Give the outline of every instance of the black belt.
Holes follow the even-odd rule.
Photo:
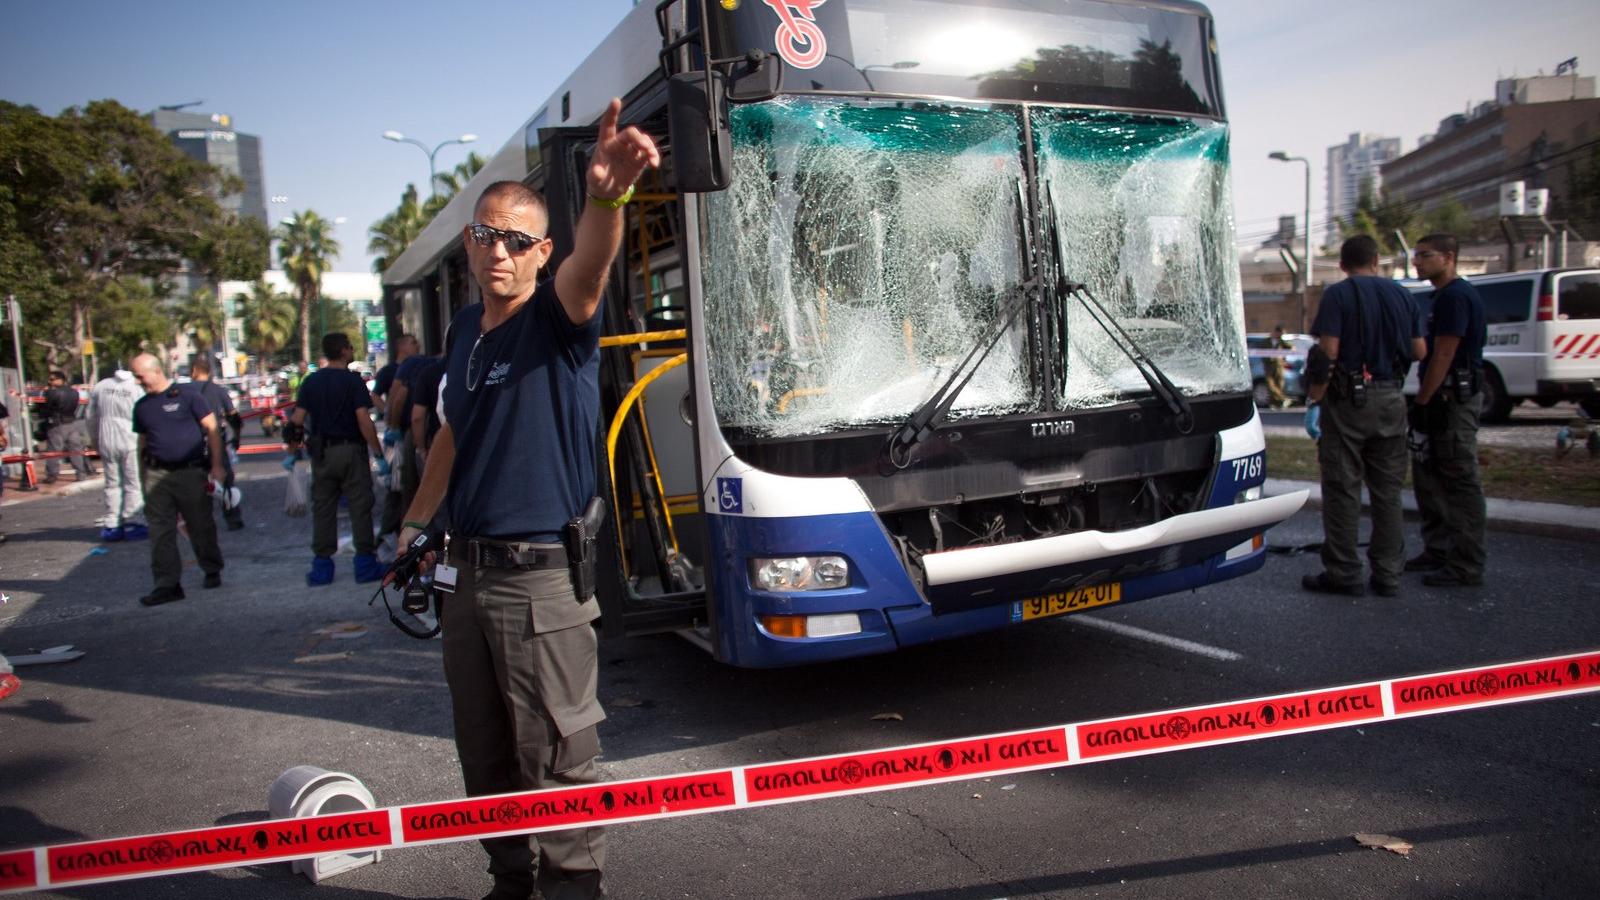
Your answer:
[[[346,437],[322,436],[312,435],[322,442],[324,446],[335,446],[365,443],[365,439],[360,437]]]
[[[1398,389],[1403,387],[1404,381],[1401,379],[1374,379],[1368,383],[1371,387],[1378,388],[1383,388]]]
[[[474,567],[499,568],[563,569],[569,566],[565,547],[535,547],[522,542],[508,542],[485,539],[462,539],[452,538],[451,559],[460,559]]]
[[[203,458],[187,460],[179,462],[167,462],[156,459],[150,458],[146,460],[146,464],[155,469],[166,471],[177,471],[192,468],[206,468],[208,464],[207,460]]]

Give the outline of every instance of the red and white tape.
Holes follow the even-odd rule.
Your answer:
[[[0,852],[0,894],[292,860],[326,854],[371,851],[599,824],[642,821],[864,793],[1183,750],[1547,698],[1600,692],[1600,650],[1580,653],[1027,730],[863,752],[576,787],[382,808],[370,811],[270,821]]]

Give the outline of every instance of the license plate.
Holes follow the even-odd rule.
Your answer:
[[[1028,621],[1036,619],[1062,615],[1095,607],[1113,604],[1122,600],[1121,583],[1110,583],[1076,588],[1063,592],[1044,595],[1013,602],[1012,621]]]

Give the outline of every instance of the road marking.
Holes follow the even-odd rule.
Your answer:
[[[1233,651],[1102,619],[1081,614],[1076,616],[1069,617],[1068,621],[1088,625],[1123,636],[1150,642],[1187,652],[1223,661],[1235,661],[1243,658],[1241,654]]]

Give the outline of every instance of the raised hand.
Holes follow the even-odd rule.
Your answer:
[[[591,157],[587,180],[589,193],[598,198],[608,200],[618,198],[631,188],[645,168],[659,166],[660,154],[652,139],[632,125],[620,131],[617,126],[622,105],[620,99],[613,98],[603,116],[600,124],[598,141]]]

